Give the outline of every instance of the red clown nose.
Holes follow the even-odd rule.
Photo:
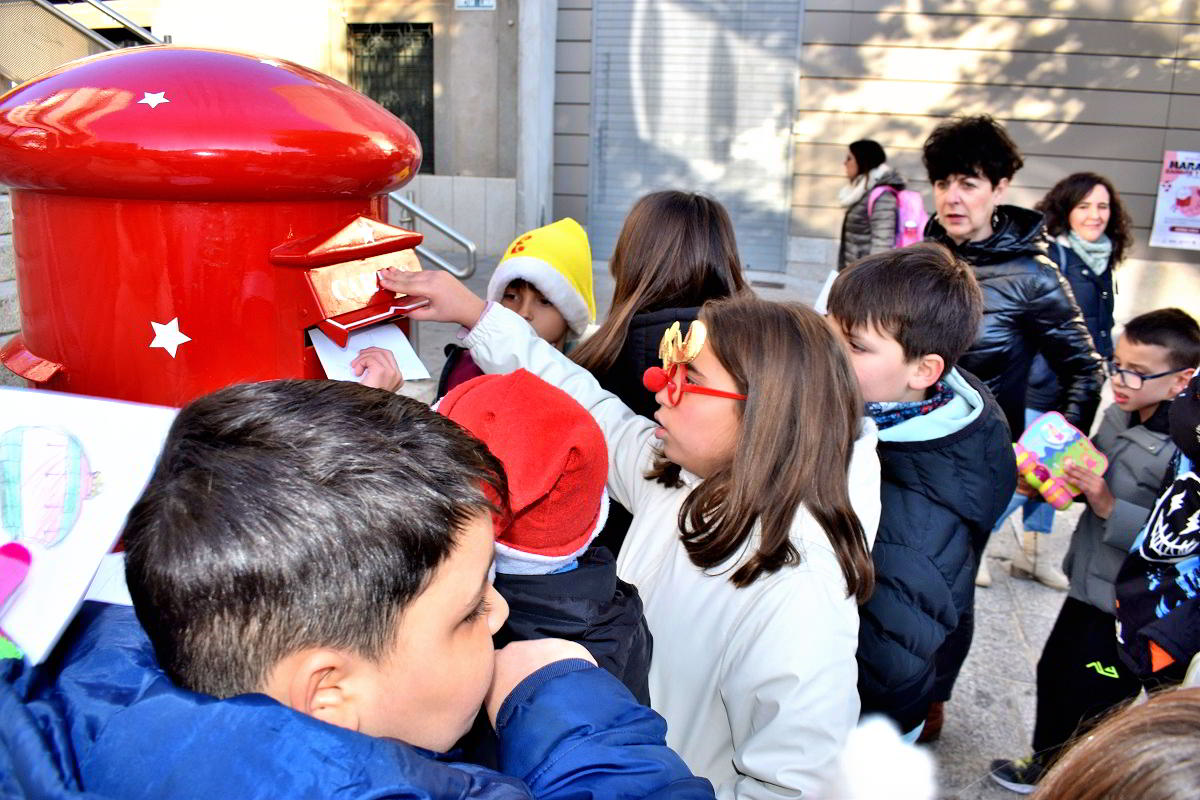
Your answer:
[[[645,371],[643,377],[643,384],[646,389],[656,394],[668,385],[669,379],[667,372],[660,367],[652,366]]]

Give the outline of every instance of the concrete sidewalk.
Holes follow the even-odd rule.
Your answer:
[[[1009,566],[1020,547],[1011,520],[993,535],[986,552],[993,581],[992,587],[976,589],[976,615],[974,641],[947,708],[942,737],[931,749],[938,763],[940,796],[960,800],[1011,800],[1019,796],[1002,788],[987,777],[989,763],[996,758],[1012,759],[1029,754],[1035,709],[1036,663],[1066,594],[1034,582],[1010,577]],[[1056,514],[1052,534],[1039,538],[1039,555],[1059,566],[1083,507],[1076,503],[1065,512]]]

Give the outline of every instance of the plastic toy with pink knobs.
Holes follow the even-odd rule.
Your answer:
[[[1067,421],[1060,413],[1051,411],[1041,415],[1030,424],[1014,446],[1018,471],[1030,485],[1037,489],[1046,501],[1057,510],[1067,509],[1081,490],[1066,479],[1065,470],[1069,462],[1100,475],[1104,474],[1108,464],[1107,457],[1095,447],[1083,432]]]

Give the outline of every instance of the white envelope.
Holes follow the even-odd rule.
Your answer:
[[[317,328],[311,328],[308,332],[319,359],[329,379],[361,382],[367,375],[356,376],[349,365],[362,349],[373,346],[392,351],[404,381],[430,379],[430,374],[399,327],[391,323],[385,323],[349,333],[346,348],[339,347]]]

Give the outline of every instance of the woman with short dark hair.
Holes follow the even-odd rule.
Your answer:
[[[935,211],[926,228],[926,239],[943,242],[974,268],[984,293],[984,318],[978,338],[961,364],[987,384],[1007,416],[1014,439],[1023,431],[1027,376],[1034,356],[1041,352],[1065,389],[1056,407],[1071,422],[1085,431],[1091,427],[1103,381],[1102,363],[1066,281],[1046,256],[1042,213],[999,203],[1016,171],[1023,167],[1023,159],[1007,132],[989,116],[954,119],[938,126],[925,142],[923,157],[933,187]]]

